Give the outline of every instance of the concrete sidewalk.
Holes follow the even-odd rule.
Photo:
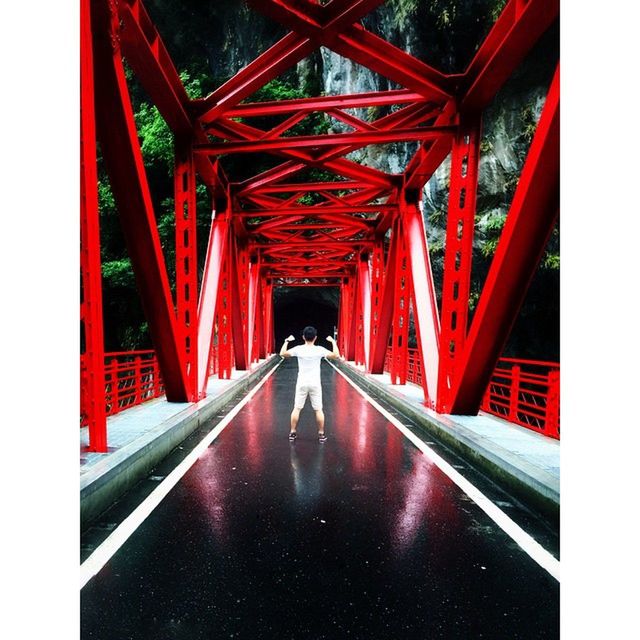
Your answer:
[[[351,362],[337,361],[339,368],[355,382],[373,395],[386,401],[412,420],[427,433],[440,441],[482,471],[511,494],[554,520],[559,519],[560,493],[560,442],[483,412],[476,416],[445,415],[437,413],[423,406],[423,392],[420,386],[410,383],[403,385],[392,385],[389,374],[367,374]]]
[[[87,452],[88,438],[88,428],[80,429],[80,491],[81,527],[85,526],[146,475],[165,457],[204,422],[209,419],[235,396],[246,393],[281,360],[277,355],[253,364],[251,371],[233,371],[230,381],[213,378],[209,381],[206,398],[197,403],[169,403],[161,397],[123,411],[107,419],[107,428],[109,451],[105,453]]]

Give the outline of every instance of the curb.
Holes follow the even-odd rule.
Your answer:
[[[205,398],[197,403],[191,404],[186,408],[158,425],[97,463],[80,478],[80,523],[82,530],[105,511],[119,498],[149,473],[154,468],[174,449],[222,407],[236,396],[245,394],[277,364],[280,358],[273,356],[256,369],[227,387],[224,391],[215,397]]]

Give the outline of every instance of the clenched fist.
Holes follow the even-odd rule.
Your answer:
[[[335,341],[333,337],[331,336],[329,336],[325,339],[331,343],[334,343]]]
[[[287,342],[294,341],[295,339],[293,335],[289,335],[286,339],[285,341]]]

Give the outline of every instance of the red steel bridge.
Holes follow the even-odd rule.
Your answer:
[[[84,335],[82,417],[89,427],[91,451],[107,451],[106,415],[118,409],[114,379],[118,354],[104,354],[96,146],[100,145],[155,351],[151,365],[139,356],[135,361],[136,401],[164,392],[168,401],[193,402],[203,398],[210,374],[228,378],[232,367],[242,370],[274,351],[273,290],[279,286],[339,287],[338,339],[341,354],[375,374],[389,369],[393,381],[405,382],[410,365],[424,392],[425,405],[441,413],[469,414],[500,405],[498,374],[512,381],[545,379],[549,405],[557,412],[557,366],[548,375],[522,374],[518,364],[498,361],[559,213],[559,69],[555,73],[472,322],[468,321],[472,247],[483,111],[560,13],[558,0],[509,0],[463,74],[445,74],[365,29],[359,21],[383,0],[249,0],[248,5],[288,28],[286,35],[204,99],[190,100],[158,31],[140,0],[81,0],[81,316]],[[123,60],[128,65],[173,132],[175,147],[175,300],[171,290],[134,119]],[[322,46],[396,83],[400,89],[351,95],[333,95],[272,102],[246,102],[255,92]],[[423,186],[451,153],[451,171],[441,308],[437,303],[421,205]],[[360,164],[348,156],[365,146],[409,141],[419,143],[403,174],[391,174]],[[196,233],[196,176],[209,188],[212,214],[204,272],[199,284]],[[223,155],[265,153],[277,159],[275,167],[240,182],[225,173],[219,160]],[[293,136],[291,129],[315,112],[346,124],[347,132]],[[389,106],[391,114],[369,120],[354,116],[354,109]],[[304,181],[310,167],[335,176],[329,181]],[[279,122],[268,131],[251,124],[252,119],[272,117]],[[409,351],[409,313],[413,313],[417,350]],[[154,371],[146,390],[140,388],[142,366]],[[518,411],[503,404],[517,422]]]

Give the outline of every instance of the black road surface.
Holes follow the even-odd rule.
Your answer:
[[[539,639],[559,637],[559,584],[540,567],[392,425],[329,366],[322,364],[328,442],[319,444],[309,403],[302,412],[297,442],[287,440],[297,363],[285,361],[96,577],[81,590],[81,638],[183,640],[230,638],[320,639]]]

